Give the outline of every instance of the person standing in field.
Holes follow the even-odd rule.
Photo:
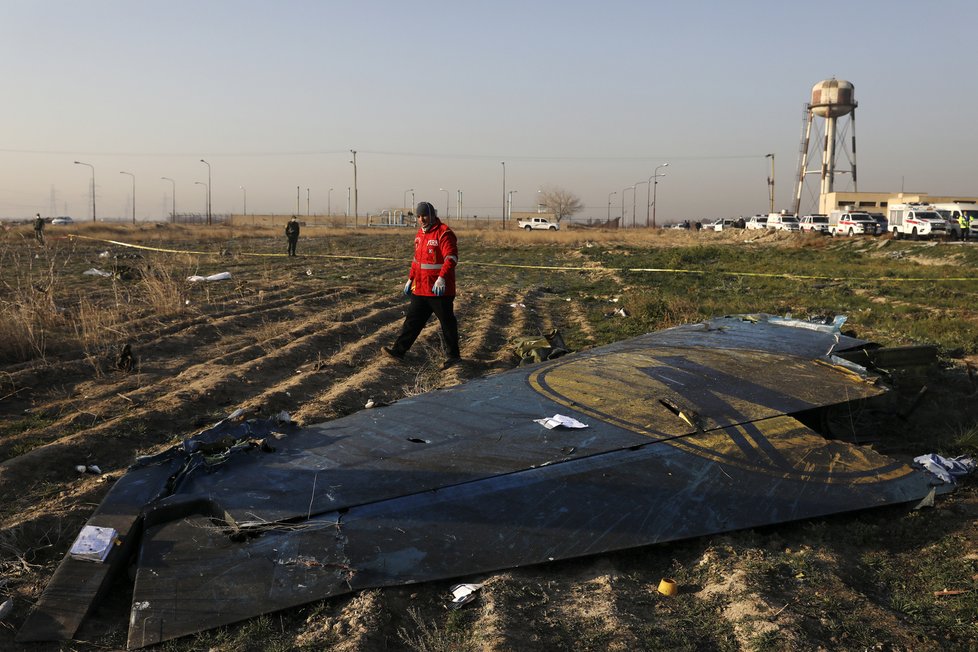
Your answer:
[[[422,202],[417,205],[416,214],[419,227],[415,239],[415,250],[408,278],[402,292],[411,299],[400,334],[391,347],[383,346],[382,351],[388,356],[401,361],[433,314],[439,319],[447,355],[441,369],[446,369],[460,362],[458,324],[453,307],[456,292],[455,269],[458,263],[458,249],[456,236],[452,230],[438,219],[436,210],[430,202]]]
[[[290,220],[285,228],[285,232],[288,242],[288,256],[296,256],[296,249],[300,231],[300,226],[295,215]]]
[[[43,234],[44,226],[44,221],[38,212],[35,217],[33,225],[34,225],[35,238],[40,244],[44,244],[44,238]]]

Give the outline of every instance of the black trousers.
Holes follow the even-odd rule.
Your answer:
[[[294,238],[288,237],[288,256],[296,256],[296,249],[298,237]]]
[[[433,313],[440,323],[448,357],[453,358],[460,357],[460,352],[458,330],[458,324],[453,308],[454,297],[433,297],[412,295],[403,326],[400,334],[392,347],[395,352],[402,355],[409,350]]]

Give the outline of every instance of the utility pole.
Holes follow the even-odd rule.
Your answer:
[[[357,225],[358,215],[358,198],[357,175],[357,158],[356,160],[357,151],[350,149],[354,159],[350,162],[353,164],[354,175],[353,196],[354,229]]]
[[[770,153],[765,155],[765,158],[771,158],[771,173],[768,178],[769,194],[770,214],[775,212],[775,153]]]

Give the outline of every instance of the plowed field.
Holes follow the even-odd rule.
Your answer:
[[[635,280],[597,267],[587,239],[488,242],[462,231],[457,307],[464,362],[445,371],[437,323],[433,319],[404,363],[394,363],[379,353],[400,328],[406,303],[400,293],[410,257],[411,233],[305,232],[297,258],[263,255],[284,252],[285,238],[254,237],[216,242],[180,242],[159,234],[148,246],[213,251],[209,256],[133,250],[96,240],[53,239],[32,260],[57,271],[60,307],[79,331],[88,303],[120,305],[124,319],[99,325],[101,338],[91,345],[58,344],[43,357],[0,367],[0,602],[12,597],[14,610],[0,624],[0,650],[18,649],[13,637],[74,537],[112,483],[138,455],[162,450],[241,408],[268,416],[284,410],[302,424],[322,422],[363,409],[367,402],[384,403],[512,368],[518,363],[509,340],[558,328],[571,349],[579,350],[696,317],[695,296],[677,297],[656,314],[616,315],[624,292],[636,297]],[[977,644],[978,502],[973,485],[967,484],[932,510],[913,512],[903,506],[458,580],[486,583],[473,602],[458,611],[447,610],[449,582],[369,591],[316,603],[166,645],[166,649],[265,650],[795,650],[915,650],[968,649]],[[31,650],[124,648],[128,613],[128,581],[122,578],[73,643],[21,646]],[[172,278],[180,299],[162,312],[140,298],[139,279],[162,269]],[[975,399],[961,370],[939,376],[960,401]],[[775,298],[741,297],[740,312],[781,307]],[[477,264],[496,262],[584,267],[574,272]],[[133,277],[83,276],[83,269],[129,267]],[[670,599],[655,592],[661,577],[676,578],[681,592]],[[185,283],[184,276],[230,271],[227,281]],[[116,357],[128,343],[136,360],[132,369],[118,369]],[[13,292],[9,255],[4,260],[8,294]],[[655,246],[691,247],[688,233],[680,240]],[[962,594],[935,596],[943,588],[966,590]],[[76,471],[78,465],[99,467],[101,474]],[[911,419],[896,428],[923,427]]]

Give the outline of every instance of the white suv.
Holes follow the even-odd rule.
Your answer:
[[[818,214],[806,215],[801,217],[799,227],[801,232],[829,234],[828,215]]]
[[[782,213],[784,214],[769,214],[767,221],[767,228],[776,230],[797,232],[800,228],[798,218],[793,214]]]

